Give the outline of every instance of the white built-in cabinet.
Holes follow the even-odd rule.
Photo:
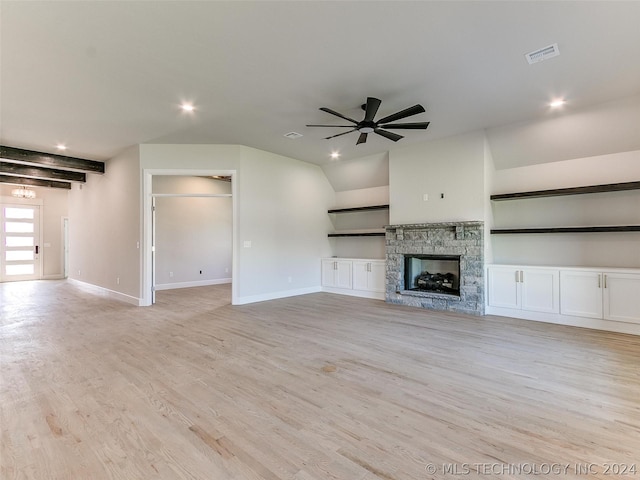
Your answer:
[[[563,300],[561,314],[568,315],[593,318],[625,322],[640,323],[640,274],[635,274],[605,271],[561,270],[561,295]]]
[[[385,292],[385,266],[384,261],[366,260],[353,260],[353,288],[356,290],[361,290],[377,292]]]
[[[488,305],[497,307],[518,309],[538,312],[557,313],[559,309],[558,299],[559,293],[559,274],[557,270],[546,268],[503,266],[488,267]]]
[[[352,261],[340,259],[322,259],[322,285],[328,287],[347,289],[352,289]]]
[[[322,278],[321,278],[323,290],[328,292],[370,298],[385,299],[385,260],[366,259],[326,258],[321,260],[322,268]]]
[[[604,269],[569,267],[542,267],[507,265],[489,265],[486,272],[487,298],[486,313],[540,321],[640,334],[640,269]]]

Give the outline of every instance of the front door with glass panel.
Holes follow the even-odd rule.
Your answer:
[[[2,227],[0,231],[0,281],[11,281],[40,279],[40,261],[39,206],[15,205],[1,204],[0,209],[0,223]]]

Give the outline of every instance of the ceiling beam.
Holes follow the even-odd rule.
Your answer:
[[[105,163],[101,162],[66,156],[33,151],[0,145],[0,158],[6,160],[39,165],[56,168],[74,170],[90,173],[105,174]]]
[[[5,175],[0,174],[0,183],[20,185],[29,186],[33,186],[64,189],[71,190],[71,183],[67,182],[60,181],[46,180],[22,177],[17,177]]]
[[[28,177],[52,180],[60,180],[76,182],[86,182],[86,174],[81,172],[58,170],[47,168],[26,165],[4,162],[0,162],[0,174],[11,175],[22,177]]]

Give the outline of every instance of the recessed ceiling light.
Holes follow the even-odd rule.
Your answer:
[[[193,112],[195,109],[194,105],[191,103],[187,103],[185,102],[181,104],[180,108],[185,112]]]
[[[553,108],[557,108],[563,106],[566,102],[566,101],[562,99],[558,99],[553,101],[548,105]]]
[[[340,153],[335,151],[331,153],[330,156],[332,159],[336,159],[340,157]]]
[[[63,144],[59,143],[61,144],[57,144],[56,147],[58,150],[63,151],[67,149],[67,146]]]

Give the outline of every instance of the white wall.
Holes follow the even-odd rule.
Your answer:
[[[581,108],[570,103],[556,111],[549,111],[540,119],[491,128],[486,130],[496,167],[500,169],[568,160],[593,156],[605,156],[609,154],[636,150],[640,148],[640,95]]]
[[[341,192],[366,189],[376,187],[385,187],[389,185],[389,157],[388,152],[383,152],[378,154],[347,160],[337,159],[323,165],[322,168],[330,183],[336,192]]]
[[[11,190],[15,189],[18,185],[0,184],[0,197],[4,197],[1,202],[18,204],[23,203],[40,205],[40,211],[42,230],[42,235],[40,249],[42,261],[42,279],[58,279],[64,277],[64,260],[62,219],[68,215],[68,197],[69,191],[65,189],[60,189],[33,187],[28,188],[36,192],[36,199],[32,201],[11,197]]]
[[[391,151],[389,159],[390,215],[390,224],[428,223],[456,221],[476,221],[483,220],[485,213],[485,195],[484,178],[485,156],[485,140],[483,132],[473,132],[468,134],[436,140]],[[423,200],[423,194],[428,194],[428,201]]]
[[[140,145],[142,169],[156,172],[161,169],[202,170],[232,170],[236,172],[235,200],[236,204],[236,262],[233,274],[234,284],[237,289],[237,304],[320,290],[320,258],[331,254],[327,234],[332,228],[326,212],[333,202],[333,191],[320,167],[296,160],[247,147],[223,145]]]
[[[516,264],[621,267],[640,268],[640,233],[547,234],[492,235],[495,262]],[[596,194],[492,202],[493,215],[496,228],[525,228],[567,226],[621,225],[640,225],[640,190],[621,192],[612,192]],[[640,151],[634,151],[495,171],[493,178],[493,193],[504,193],[550,189],[633,181],[640,181]]]
[[[139,244],[141,236],[140,215],[140,181],[139,148],[133,147],[106,162],[106,173],[102,175],[87,175],[87,183],[81,189],[76,184],[69,193],[70,278],[91,284],[120,294],[120,298],[135,303],[140,296],[140,255]]]
[[[232,199],[228,197],[212,197],[173,196],[156,198],[155,223],[155,280],[157,289],[178,288],[186,286],[205,285],[230,282],[232,267]],[[231,194],[231,183],[204,177],[165,176],[157,175],[153,177],[153,193],[160,194]]]

